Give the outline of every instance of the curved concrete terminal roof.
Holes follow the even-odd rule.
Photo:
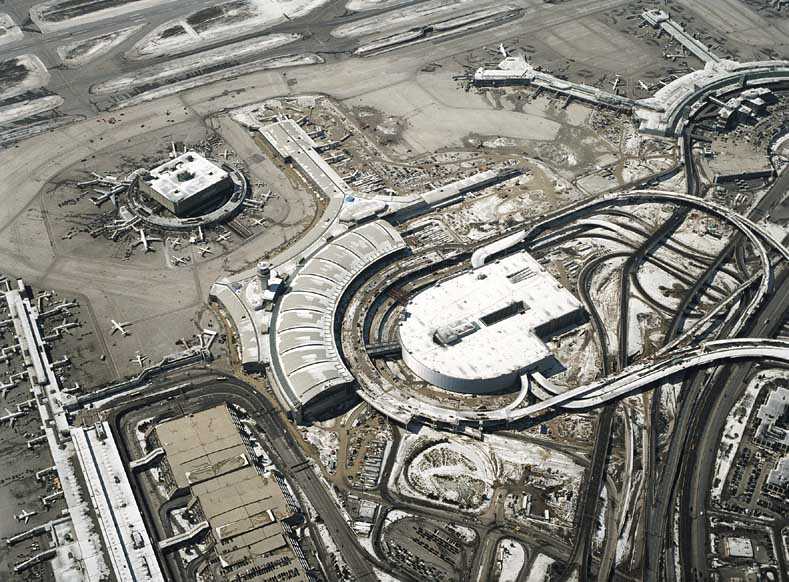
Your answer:
[[[272,362],[283,394],[293,407],[302,407],[334,388],[353,381],[353,376],[344,364],[339,352],[335,332],[335,316],[340,300],[348,286],[367,268],[381,259],[406,248],[406,244],[394,227],[383,221],[374,221],[346,232],[329,241],[306,261],[290,283],[276,310],[272,336]]]

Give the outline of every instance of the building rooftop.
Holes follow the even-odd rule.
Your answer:
[[[236,470],[249,464],[246,455],[246,448],[226,407],[218,407],[196,414],[167,421],[157,426],[156,430],[158,439],[167,456],[175,482],[179,488],[184,488],[208,479]]]
[[[785,488],[789,487],[789,453],[778,460],[774,469],[769,472],[768,477],[766,481],[768,485],[779,488]]]
[[[229,174],[223,169],[196,152],[189,151],[152,169],[143,179],[150,188],[172,203],[177,205],[194,196],[209,190],[229,179]]]
[[[109,559],[117,580],[122,582],[151,581],[163,580],[163,576],[155,553],[116,444],[107,423],[103,422],[86,428],[76,427],[70,430],[85,481],[89,500],[95,511]]]
[[[351,188],[323,158],[316,150],[317,145],[294,119],[285,118],[260,129],[262,135],[273,149],[284,159],[293,162],[309,181],[314,185],[326,196],[344,196],[352,193]]]
[[[770,391],[767,400],[758,408],[757,417],[760,422],[756,430],[756,437],[776,447],[789,450],[789,388],[782,386]]]
[[[435,385],[462,392],[489,392],[511,387],[524,371],[546,364],[552,357],[544,341],[547,336],[581,320],[584,316],[580,302],[557,282],[541,265],[526,252],[521,252],[441,282],[417,295],[406,306],[399,328],[399,335],[405,361],[418,376]]]

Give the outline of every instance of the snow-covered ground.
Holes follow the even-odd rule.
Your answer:
[[[300,430],[306,441],[313,445],[317,450],[320,457],[320,463],[331,473],[335,472],[332,468],[336,469],[338,449],[339,447],[339,438],[336,432],[325,430],[318,426],[300,427]]]
[[[420,493],[432,499],[437,499],[446,503],[457,503],[466,508],[475,509],[488,503],[491,497],[494,478],[493,467],[488,457],[476,447],[450,441],[429,447],[417,455],[411,462],[406,472],[407,482]]]
[[[385,528],[398,521],[405,518],[414,516],[401,510],[395,509],[388,512],[385,519],[383,526]]]
[[[345,5],[348,10],[360,12],[365,11],[395,7],[411,3],[414,0],[351,0]]]
[[[628,327],[628,355],[631,357],[643,352],[644,348],[645,331],[644,327],[648,328],[651,326],[644,326],[643,322],[648,319],[653,313],[652,308],[643,301],[637,298],[631,298],[629,304]]]
[[[155,89],[149,90],[116,104],[116,108],[122,108],[136,105],[203,85],[229,79],[252,72],[289,67],[305,66],[323,63],[322,57],[314,54],[298,54],[268,58],[257,60],[238,66],[225,68],[215,72],[188,78],[184,80],[175,82],[169,82]]]
[[[274,34],[247,41],[235,43],[189,56],[170,60],[164,63],[146,68],[125,76],[120,77],[95,85],[91,89],[91,93],[101,95],[127,91],[138,86],[162,84],[169,80],[183,76],[196,71],[218,66],[223,63],[253,57],[260,53],[288,44],[300,38],[299,34]]]
[[[598,524],[596,528],[593,541],[595,548],[602,548],[605,541],[606,531],[606,514],[608,507],[608,489],[604,486],[601,491],[600,502],[600,508],[598,516]]]
[[[42,98],[15,103],[0,108],[0,124],[7,123],[26,118],[46,112],[56,108],[63,104],[64,99],[57,95],[51,95]]]
[[[529,574],[525,582],[543,582],[547,579],[550,566],[555,562],[555,560],[543,554],[538,554],[530,566]]]
[[[227,0],[160,25],[140,40],[125,54],[126,58],[134,60],[176,55],[189,51],[198,50],[202,47],[220,40],[225,41],[253,33],[257,33],[278,23],[305,15],[328,2],[328,0]]]
[[[62,63],[69,68],[75,68],[83,66],[99,56],[107,53],[114,47],[122,43],[136,32],[140,30],[145,25],[141,24],[128,27],[109,33],[61,45],[56,49]]]
[[[400,580],[381,570],[377,568],[373,568],[376,576],[380,582],[401,582]]]
[[[12,43],[21,40],[24,36],[21,29],[13,20],[9,14],[5,13],[0,13],[0,46]]]
[[[637,274],[639,282],[646,292],[655,300],[668,307],[677,307],[680,301],[679,297],[673,296],[667,296],[665,292],[673,288],[678,281],[675,277],[664,270],[651,263],[645,263],[640,266]]]
[[[176,0],[128,0],[109,8],[90,10],[90,1],[81,2],[87,7],[82,14],[57,20],[53,19],[47,19],[46,13],[51,10],[57,10],[60,5],[74,5],[73,0],[49,0],[33,6],[30,10],[30,18],[41,30],[45,34],[110,18],[114,18],[160,5],[175,1]],[[101,2],[92,2],[92,3],[101,6]]]
[[[498,582],[516,582],[525,562],[526,557],[526,553],[523,545],[513,539],[505,538],[499,542],[497,550],[497,560],[500,560],[501,567]]]
[[[26,76],[18,82],[8,85],[0,85],[0,100],[2,100],[44,87],[48,84],[50,77],[49,72],[39,57],[33,54],[24,54],[7,60],[0,61],[0,65],[4,66],[11,61],[15,61],[15,65],[23,67],[27,70]]]
[[[487,446],[490,452],[496,459],[496,465],[499,469],[498,478],[503,479],[508,477],[519,478],[523,467],[527,465],[537,469],[554,471],[566,480],[580,482],[584,472],[584,468],[576,463],[572,458],[560,452],[532,443],[495,434],[487,435],[481,446]]]
[[[331,32],[332,36],[340,38],[353,38],[405,29],[421,24],[452,18],[459,10],[464,9],[468,11],[480,9],[484,6],[493,4],[493,2],[482,0],[455,0],[451,2],[444,0],[430,0],[423,3],[394,10],[387,13],[385,19],[375,15],[337,27]],[[384,6],[396,6],[397,4],[388,1]],[[370,4],[369,0],[363,4]]]

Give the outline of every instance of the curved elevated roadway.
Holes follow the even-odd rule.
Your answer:
[[[523,416],[537,416],[555,409],[585,409],[598,407],[687,369],[696,368],[723,361],[755,358],[789,362],[789,342],[780,340],[746,338],[742,339],[718,340],[705,343],[701,347],[678,350],[668,357],[656,362],[632,366],[621,373],[605,379],[556,394],[551,398],[518,411]],[[542,388],[546,387],[543,381]]]

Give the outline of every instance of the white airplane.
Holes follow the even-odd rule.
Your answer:
[[[505,58],[509,57],[508,52],[504,46],[503,43],[500,43],[498,50],[504,58]]]
[[[213,254],[214,252],[210,247],[206,246],[198,246],[197,248],[200,253],[201,257],[203,257],[207,254]]]
[[[190,244],[195,244],[199,242],[204,242],[205,240],[204,234],[201,226],[198,226],[197,233],[190,236],[189,240]]]
[[[9,383],[4,383],[0,380],[0,391],[2,394],[2,398],[5,399],[9,390],[16,387],[17,383],[9,379]]]
[[[216,241],[219,242],[225,241],[229,239],[230,239],[231,234],[225,231],[223,232],[217,236]]]
[[[25,524],[28,524],[30,518],[38,514],[36,511],[32,511],[22,510],[19,514],[15,514],[14,517],[18,522],[24,521]]]
[[[177,266],[185,264],[189,262],[191,258],[192,257],[186,257],[184,258],[175,256],[171,256],[171,263],[173,266]]]
[[[621,80],[619,75],[617,74],[615,79],[612,84],[613,88],[613,92],[616,93]]]
[[[175,239],[170,239],[170,244],[172,249],[176,249],[183,245],[183,243],[180,238],[173,238]]]
[[[77,322],[68,322],[64,316],[63,322],[59,325],[53,328],[53,331],[57,333],[62,331],[63,332],[71,334],[69,330],[71,328],[78,327],[80,324]]]
[[[279,197],[279,193],[274,193],[270,188],[267,193],[261,196],[261,199],[265,202],[267,201],[271,198],[275,198]]]
[[[140,229],[136,229],[140,238],[139,240],[132,243],[132,247],[135,247],[142,244],[144,253],[153,252],[150,246],[150,242],[161,242],[161,239],[156,237],[148,237],[143,228],[138,228]]]
[[[263,218],[253,218],[252,221],[255,225],[259,226],[263,226],[267,223],[267,219]]]
[[[111,336],[117,332],[120,332],[122,336],[126,336],[130,334],[125,328],[126,326],[130,326],[132,322],[122,322],[120,323],[113,319],[111,322],[113,327],[111,332]]]
[[[131,361],[137,363],[140,367],[141,369],[145,367],[145,363],[148,359],[147,355],[143,354],[139,351],[137,351],[135,357],[130,360]]]
[[[645,91],[649,91],[650,89],[648,85],[641,80],[639,80],[638,83],[642,90],[643,89]]]
[[[17,410],[16,412],[12,412],[7,408],[5,408],[6,414],[0,417],[0,423],[7,421],[12,428],[17,418],[27,415],[27,410]]]

